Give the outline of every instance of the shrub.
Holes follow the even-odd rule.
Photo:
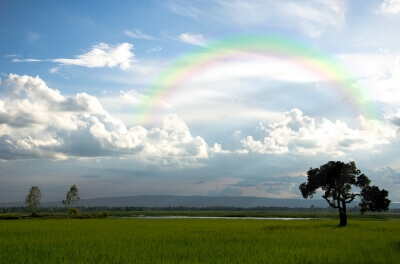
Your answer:
[[[75,208],[69,208],[68,211],[69,215],[73,216],[77,216],[80,215],[81,211],[79,209]]]

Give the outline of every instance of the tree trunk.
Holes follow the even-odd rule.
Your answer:
[[[342,200],[342,206],[341,208],[339,204],[340,221],[340,222],[339,226],[342,227],[347,226],[347,213],[345,200]]]
[[[340,222],[339,226],[343,227],[347,225],[347,216],[346,212],[340,212]]]

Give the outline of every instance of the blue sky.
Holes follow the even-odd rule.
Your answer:
[[[242,0],[170,1],[0,1],[0,202],[23,201],[31,185],[40,186],[45,201],[62,200],[70,185],[77,184],[82,198],[152,194],[253,196],[280,198],[301,198],[297,186],[306,180],[305,173],[311,167],[317,167],[331,160],[355,161],[361,171],[369,176],[374,184],[389,190],[390,199],[400,202],[400,158],[398,151],[400,144],[400,0],[336,1],[303,0],[271,1]],[[297,63],[291,57],[280,57],[273,54],[252,54],[216,60],[176,85],[173,92],[162,100],[149,122],[138,123],[134,113],[150,102],[151,89],[158,78],[182,57],[232,37],[251,36],[278,36],[300,42],[324,54],[350,72],[352,84],[359,85],[367,95],[365,103],[373,106],[376,116],[367,116],[355,106],[363,104],[345,96],[335,85],[335,80],[329,80]]]

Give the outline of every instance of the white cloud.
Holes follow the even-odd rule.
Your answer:
[[[236,79],[262,79],[268,81],[281,81],[297,83],[305,83],[329,81],[334,81],[334,79],[316,74],[303,65],[301,65],[291,58],[278,58],[271,55],[261,54],[253,54],[249,53],[247,56],[236,58],[231,58],[215,60],[215,66],[210,67],[194,76],[192,80],[203,82],[209,82],[222,81]]]
[[[58,67],[53,67],[48,71],[51,73],[56,73],[60,70],[61,66],[56,66]]]
[[[231,153],[231,151],[222,149],[222,148],[221,144],[216,143],[213,145],[214,146],[210,148],[210,152],[213,153],[221,153],[226,154]]]
[[[310,155],[325,154],[336,156],[340,156],[350,151],[369,149],[390,143],[389,139],[395,137],[395,130],[393,126],[376,124],[371,130],[371,125],[367,125],[367,120],[361,116],[359,121],[369,128],[361,130],[349,128],[346,123],[339,121],[333,122],[324,118],[318,124],[314,119],[304,115],[299,109],[294,109],[283,114],[283,121],[270,124],[265,127],[261,125],[261,130],[265,135],[260,140],[256,140],[251,136],[246,137],[242,141],[244,148],[252,152],[267,154],[281,154],[290,152],[296,154]]]
[[[114,103],[114,104],[122,101],[122,105],[124,103],[131,105],[134,104],[138,104],[146,102],[148,99],[149,98],[145,95],[136,91],[137,90],[129,90],[127,91],[120,91],[120,92],[119,96],[115,98],[116,99],[111,102]]]
[[[164,117],[163,125],[163,129],[169,131],[184,131],[188,130],[188,128],[186,124],[175,115],[168,115],[165,119]]]
[[[326,1],[321,1],[317,0],[315,1],[279,1],[278,3],[277,9],[282,11],[283,14],[291,18],[297,18],[301,22],[297,25],[306,32],[309,36],[313,38],[318,37],[325,28],[334,27],[339,27],[344,23],[345,19],[346,6],[344,1],[338,1],[334,0]]]
[[[163,49],[159,46],[155,46],[157,47],[154,47],[150,49],[149,49],[146,51],[150,53],[153,52],[158,52],[162,50]]]
[[[252,26],[269,26],[274,23],[289,28],[298,28],[307,34],[312,37],[317,37],[327,28],[340,26],[344,23],[347,6],[346,1],[340,0],[332,0],[326,1],[316,0],[308,1],[304,0],[298,1],[270,1],[266,0],[262,1],[256,0],[224,0],[220,1],[214,0],[209,0],[205,6],[203,1],[177,2],[166,4],[171,11],[183,16],[187,16],[197,19],[213,19],[226,24],[235,24],[243,27]]]
[[[113,156],[128,157],[134,157],[148,163],[162,164],[166,166],[183,166],[196,164],[198,159],[208,158],[208,147],[203,138],[192,136],[186,124],[175,115],[169,115],[165,118],[162,128],[156,128],[148,129],[138,126],[127,128],[123,122],[108,114],[100,103],[97,98],[84,93],[80,93],[73,97],[64,96],[57,90],[51,89],[38,77],[22,76],[10,74],[9,78],[1,83],[9,93],[8,97],[0,100],[0,144],[1,152],[0,159],[9,160],[7,159],[45,158],[56,159],[74,157],[109,157]]]
[[[359,81],[359,84],[368,91],[369,99],[375,101],[379,101],[387,103],[400,103],[400,84],[400,75],[398,74],[400,71],[400,54],[396,53],[391,54],[382,53],[378,54],[352,54],[342,55],[338,57],[352,70],[352,72]]]
[[[206,45],[206,41],[203,36],[202,34],[182,33],[184,34],[182,34],[178,36],[178,40],[184,43],[190,44],[193,45],[204,46]]]
[[[123,43],[118,45],[112,46],[104,43],[100,43],[100,44],[93,46],[89,52],[79,55],[74,59],[64,59],[66,58],[52,59],[51,61],[65,65],[73,65],[87,67],[91,68],[98,67],[107,67],[112,68],[118,66],[124,70],[128,69],[134,61],[134,55],[131,51],[133,47],[133,45],[129,43]]]
[[[400,0],[384,0],[377,11],[379,13],[393,15],[395,15],[400,13]]]
[[[286,14],[292,17],[297,17],[306,21],[327,24],[325,25],[340,26],[345,20],[345,12],[346,10],[344,1],[330,0],[332,1],[284,1],[279,3],[278,8],[282,10]]]
[[[13,59],[12,62],[40,62],[43,60],[33,59]]]
[[[42,62],[47,61],[57,63],[61,65],[72,65],[93,68],[106,67],[111,68],[118,67],[124,70],[129,69],[134,62],[134,54],[131,50],[133,49],[133,45],[129,43],[125,43],[114,45],[110,45],[103,43],[93,46],[90,51],[80,55],[75,56],[75,58],[71,59],[67,58],[47,59],[43,60],[37,59],[14,59],[13,62]]]
[[[138,39],[152,40],[156,40],[158,39],[150,35],[148,35],[144,33],[140,30],[139,29],[135,29],[133,30],[125,30],[124,33],[127,36]]]
[[[171,10],[173,12],[180,15],[190,17],[196,19],[197,19],[201,16],[202,12],[200,9],[194,6],[186,6],[184,7],[181,3],[183,2],[179,2],[171,1],[170,2],[166,2],[166,4],[167,8]]]

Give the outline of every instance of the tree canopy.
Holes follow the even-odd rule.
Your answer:
[[[38,186],[32,186],[30,189],[28,194],[25,200],[25,204],[26,202],[29,206],[32,213],[35,213],[36,209],[40,206],[40,202],[41,198],[42,197],[41,192]]]
[[[391,201],[387,199],[388,193],[385,189],[381,190],[376,186],[370,186],[370,179],[360,171],[356,166],[354,161],[347,163],[339,161],[331,161],[317,168],[311,168],[307,172],[307,182],[302,183],[299,188],[304,198],[312,198],[318,189],[320,189],[325,193],[321,196],[327,201],[330,206],[339,210],[340,220],[340,226],[347,226],[347,221],[346,204],[350,203],[358,196],[362,197],[359,205],[361,213],[368,211],[384,211],[388,210]],[[359,188],[361,192],[352,192],[352,186]]]
[[[76,201],[80,200],[79,193],[79,191],[76,185],[73,185],[67,193],[66,195],[66,199],[62,201],[64,205],[68,207]]]

